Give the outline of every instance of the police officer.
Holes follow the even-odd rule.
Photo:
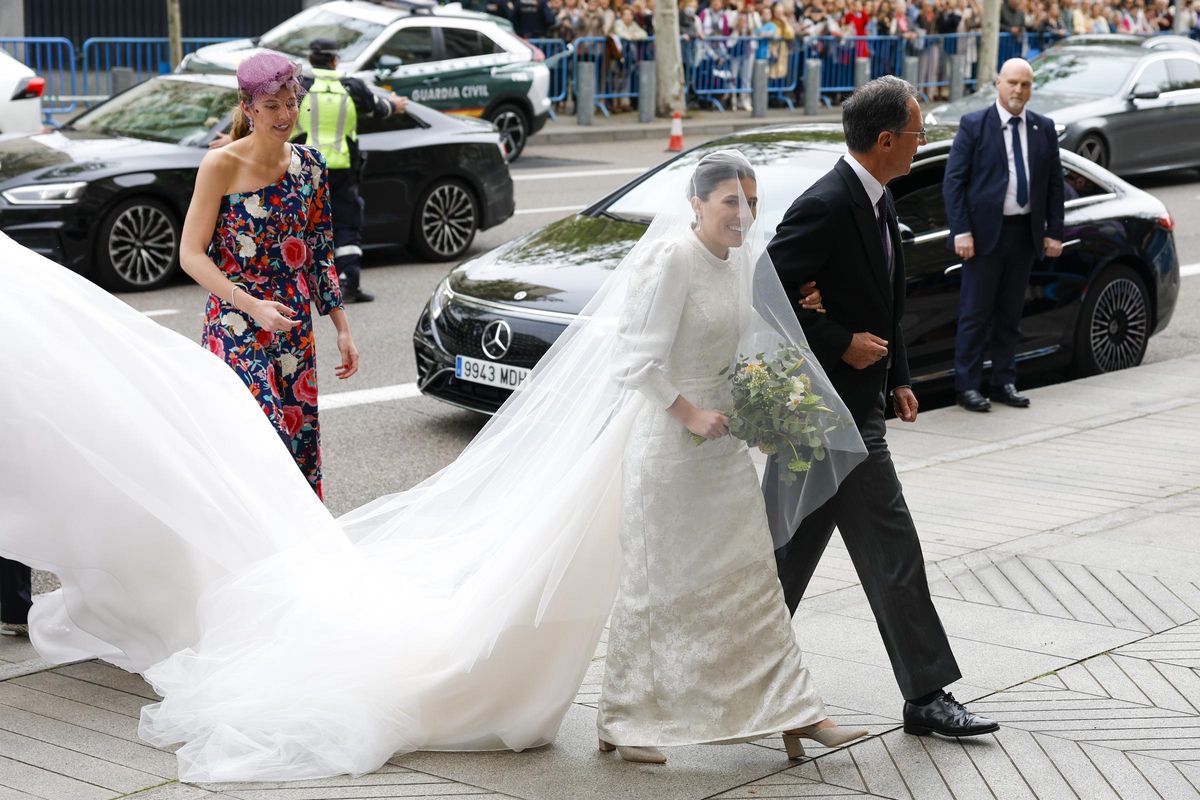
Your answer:
[[[332,204],[335,257],[345,302],[369,302],[375,298],[360,288],[361,257],[361,233],[364,205],[358,189],[363,160],[357,145],[357,115],[364,114],[382,117],[404,112],[407,100],[393,94],[387,100],[375,95],[361,79],[344,76],[337,71],[338,59],[337,43],[331,39],[319,38],[310,42],[309,61],[313,69],[313,77],[303,76],[301,82],[307,90],[299,111],[296,140],[316,147],[326,159]]]

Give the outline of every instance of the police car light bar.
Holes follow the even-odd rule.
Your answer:
[[[376,5],[404,10],[416,10],[429,11],[437,7],[438,3],[434,0],[366,0]]]

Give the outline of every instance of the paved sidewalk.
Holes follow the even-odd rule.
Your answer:
[[[952,688],[957,697],[1004,723],[1000,734],[960,741],[907,736],[899,728],[901,704],[874,622],[844,550],[832,544],[795,624],[817,684],[839,722],[867,725],[874,736],[839,750],[812,749],[808,761],[788,763],[778,739],[738,745],[671,749],[667,767],[632,765],[596,751],[594,720],[603,663],[603,644],[554,745],[527,753],[417,754],[400,758],[370,776],[284,784],[186,786],[174,781],[174,757],[136,739],[137,711],[154,696],[141,679],[97,662],[47,669],[24,641],[0,640],[0,800],[91,798],[298,800],[333,798],[643,798],[649,799],[865,797],[878,798],[1200,798],[1200,355],[1031,391],[1033,408],[978,415],[951,408],[923,414],[916,425],[891,427],[890,439],[924,544],[931,585],[965,677]]]

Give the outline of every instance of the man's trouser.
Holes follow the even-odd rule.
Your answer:
[[[28,612],[31,606],[31,572],[30,568],[18,562],[0,558],[0,622],[11,624],[26,624]]]
[[[362,257],[361,236],[364,214],[364,203],[359,194],[358,173],[353,169],[329,170],[329,181],[333,218],[334,260],[340,279],[343,292],[354,292],[359,290]]]

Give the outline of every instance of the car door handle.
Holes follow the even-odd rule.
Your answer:
[[[1081,239],[1076,238],[1065,242],[1062,244],[1064,250],[1067,248],[1081,244]]]
[[[945,268],[944,273],[945,276],[948,276],[954,272],[960,270],[964,264],[958,263]]]

